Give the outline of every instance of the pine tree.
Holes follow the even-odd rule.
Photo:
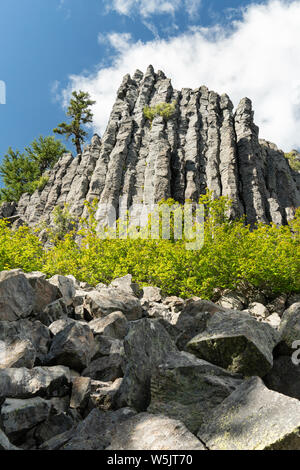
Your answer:
[[[4,157],[0,169],[0,173],[5,187],[1,189],[1,200],[10,201],[18,201],[21,196],[24,192],[32,192],[32,182],[38,178],[37,168],[33,161],[30,160],[28,156],[23,153],[21,153],[17,150],[15,151],[10,147],[7,153]]]
[[[28,193],[32,194],[37,188],[41,189],[46,182],[47,178],[42,176],[45,171],[51,169],[66,150],[60,141],[51,136],[44,137],[40,136],[38,140],[35,139],[30,146],[26,147],[24,154],[17,150],[15,151],[10,147],[7,153],[3,158],[0,168],[0,175],[5,186],[0,191],[0,201],[18,201],[23,193]]]
[[[68,140],[73,135],[72,142],[76,147],[77,154],[80,154],[82,152],[81,148],[81,144],[84,142],[84,138],[88,135],[86,131],[82,128],[82,124],[84,125],[92,122],[93,115],[90,108],[95,102],[90,99],[90,94],[85,92],[81,91],[75,92],[74,90],[66,115],[72,119],[71,123],[69,124],[65,122],[59,124],[57,128],[55,128],[53,132],[61,135],[65,135]]]
[[[51,169],[58,160],[66,151],[65,147],[60,140],[55,139],[55,137],[51,136],[44,137],[40,136],[39,138],[34,140],[30,145],[31,146],[24,148],[29,158],[34,162],[35,162],[38,168],[38,172],[40,176],[47,170]]]

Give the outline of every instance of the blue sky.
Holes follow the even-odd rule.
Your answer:
[[[206,85],[219,93],[228,92],[235,104],[246,94],[253,99],[262,136],[273,140],[286,149],[300,146],[300,61],[300,39],[298,31],[300,22],[300,1],[296,1],[196,0],[29,0],[0,0],[0,80],[6,83],[6,104],[0,104],[0,160],[10,145],[21,150],[39,135],[49,135],[57,124],[65,119],[64,106],[72,89],[80,87],[90,92],[97,101],[93,131],[103,133],[117,88],[124,74],[139,68],[144,71],[147,63],[163,69],[177,87]]]

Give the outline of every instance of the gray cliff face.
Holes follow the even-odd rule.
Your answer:
[[[137,70],[132,77],[126,75],[117,93],[117,98],[112,110],[107,128],[102,139],[95,135],[90,145],[86,146],[82,154],[73,159],[70,154],[65,154],[51,171],[48,183],[41,192],[37,191],[31,196],[24,194],[17,207],[17,213],[31,225],[43,220],[48,224],[51,220],[51,213],[55,206],[68,203],[70,212],[76,216],[85,215],[84,200],[92,201],[96,196],[102,204],[113,204],[118,213],[120,196],[127,207],[137,204],[149,205],[170,197],[182,203],[187,199],[197,200],[208,188],[214,191],[215,196],[227,196],[233,200],[232,217],[246,214],[248,223],[252,224],[257,221],[285,223],[293,217],[295,209],[300,205],[300,174],[292,170],[282,153],[275,145],[258,139],[258,128],[254,123],[251,101],[247,98],[242,99],[234,114],[232,103],[227,95],[219,95],[203,86],[194,90],[185,88],[179,91],[173,89],[171,82],[161,71],[156,73],[150,65],[145,74]],[[176,111],[168,121],[159,116],[155,117],[151,126],[143,114],[144,105],[153,106],[161,102],[169,102],[176,100]]]

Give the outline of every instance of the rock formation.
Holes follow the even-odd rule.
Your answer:
[[[272,305],[265,302],[264,310],[253,307],[252,299],[239,294],[240,310],[230,308],[229,300],[236,301],[237,293],[228,293],[216,303],[194,297],[186,300],[175,297],[164,298],[159,288],[149,287],[139,291],[129,275],[113,281],[110,286],[98,285],[94,288],[69,276],[54,276],[48,280],[41,272],[24,273],[20,270],[0,272],[0,450],[30,449],[59,450],[149,450],[280,449],[300,450],[300,408],[298,352],[291,345],[296,340],[300,345],[299,324],[300,302],[293,303],[294,297],[286,298],[283,308],[279,297]],[[281,324],[273,324],[270,319],[276,313]],[[274,305],[280,306],[279,312],[274,312]],[[61,308],[53,308],[59,301]]]
[[[194,90],[186,88],[178,91],[173,88],[170,80],[161,71],[155,72],[150,65],[145,74],[137,70],[133,76],[126,75],[120,87],[102,140],[96,135],[76,159],[70,154],[65,154],[50,173],[49,180],[42,191],[37,190],[32,196],[26,194],[22,196],[14,213],[11,206],[3,208],[3,216],[18,215],[29,224],[51,221],[51,213],[55,206],[68,203],[70,212],[77,217],[85,213],[84,200],[92,201],[95,197],[104,205],[114,205],[118,216],[120,196],[125,207],[141,204],[148,206],[170,196],[181,203],[188,199],[195,201],[209,188],[216,196],[225,195],[233,200],[232,217],[246,214],[248,223],[252,224],[258,221],[282,224],[292,218],[295,210],[300,204],[300,174],[291,169],[283,153],[274,145],[258,138],[258,128],[254,123],[252,105],[248,98],[242,99],[234,113],[232,103],[226,94],[221,96],[203,86]],[[151,126],[142,111],[145,105],[153,106],[161,102],[177,101],[174,114],[167,120],[160,116],[155,117]]]

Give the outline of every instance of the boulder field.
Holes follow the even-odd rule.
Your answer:
[[[165,297],[159,288],[148,286],[141,288],[134,283],[130,275],[115,280],[109,285],[100,284],[94,287],[68,276],[57,275],[47,279],[45,274],[39,272],[25,273],[21,270],[0,272],[0,450],[161,450],[254,450],[285,449],[300,450],[300,372],[297,349],[300,345],[300,297],[279,296],[275,299],[247,298],[236,292],[226,292],[215,303],[195,297],[188,299]]]

